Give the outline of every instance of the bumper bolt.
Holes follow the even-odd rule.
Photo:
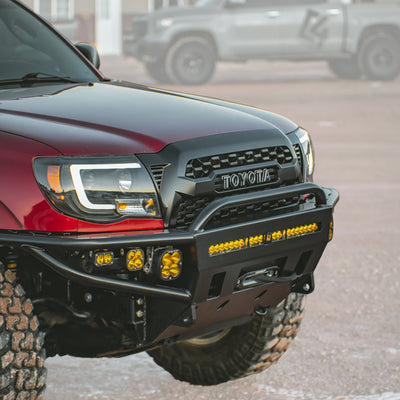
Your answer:
[[[136,312],[136,316],[139,318],[143,318],[144,314],[145,313],[141,310],[140,310]]]

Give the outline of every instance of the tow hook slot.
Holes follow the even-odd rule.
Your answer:
[[[240,290],[259,285],[261,283],[276,282],[276,278],[278,277],[279,271],[279,266],[271,266],[273,267],[264,268],[259,270],[246,273],[238,278],[235,288]]]

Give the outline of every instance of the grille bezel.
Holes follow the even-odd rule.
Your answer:
[[[224,169],[270,162],[276,162],[280,165],[291,163],[293,160],[293,156],[291,150],[286,146],[274,146],[272,147],[266,147],[250,150],[246,150],[220,154],[201,157],[189,160],[186,166],[185,176],[189,178],[196,179],[204,178],[210,176],[212,172]]]

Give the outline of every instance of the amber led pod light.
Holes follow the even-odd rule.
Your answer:
[[[159,269],[161,279],[167,281],[176,279],[180,276],[182,269],[182,253],[178,250],[174,249],[165,251],[161,254]]]
[[[135,249],[130,250],[127,252],[126,261],[127,269],[130,271],[137,271],[142,269],[144,265],[144,252],[141,248],[137,248]]]
[[[96,252],[94,255],[94,262],[96,267],[102,267],[112,265],[114,262],[114,256],[113,252],[106,251],[104,252]]]

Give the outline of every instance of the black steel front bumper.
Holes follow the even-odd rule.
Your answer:
[[[67,280],[90,289],[94,288],[137,296],[147,296],[154,305],[161,298],[164,303],[179,304],[179,315],[172,315],[169,322],[154,334],[152,339],[161,339],[178,335],[189,336],[211,328],[215,329],[249,316],[256,310],[276,305],[292,291],[310,293],[313,289],[313,272],[332,234],[333,227],[332,214],[339,197],[337,192],[311,183],[305,183],[285,187],[223,198],[214,201],[201,212],[188,231],[138,234],[133,235],[60,237],[22,234],[0,233],[0,245],[20,247]],[[99,249],[142,247],[148,246],[160,247],[169,246],[189,249],[194,265],[190,265],[195,279],[190,287],[185,288],[173,286],[174,282],[166,284],[156,284],[105,277],[84,272],[57,259],[51,249],[73,249],[78,252]],[[218,212],[233,206],[249,204],[260,201],[277,201],[291,196],[308,196],[313,198],[313,202],[306,202],[297,209],[252,222],[206,230],[207,223]],[[259,273],[264,269],[274,271],[272,275]],[[183,269],[187,268],[184,258]]]
[[[143,37],[139,38],[131,37],[128,35],[126,35],[126,39],[124,40],[123,49],[124,54],[131,56],[139,60],[143,60],[147,62],[155,62],[160,59],[165,55],[167,51],[169,46],[169,42],[161,42],[157,40],[153,41]]]

